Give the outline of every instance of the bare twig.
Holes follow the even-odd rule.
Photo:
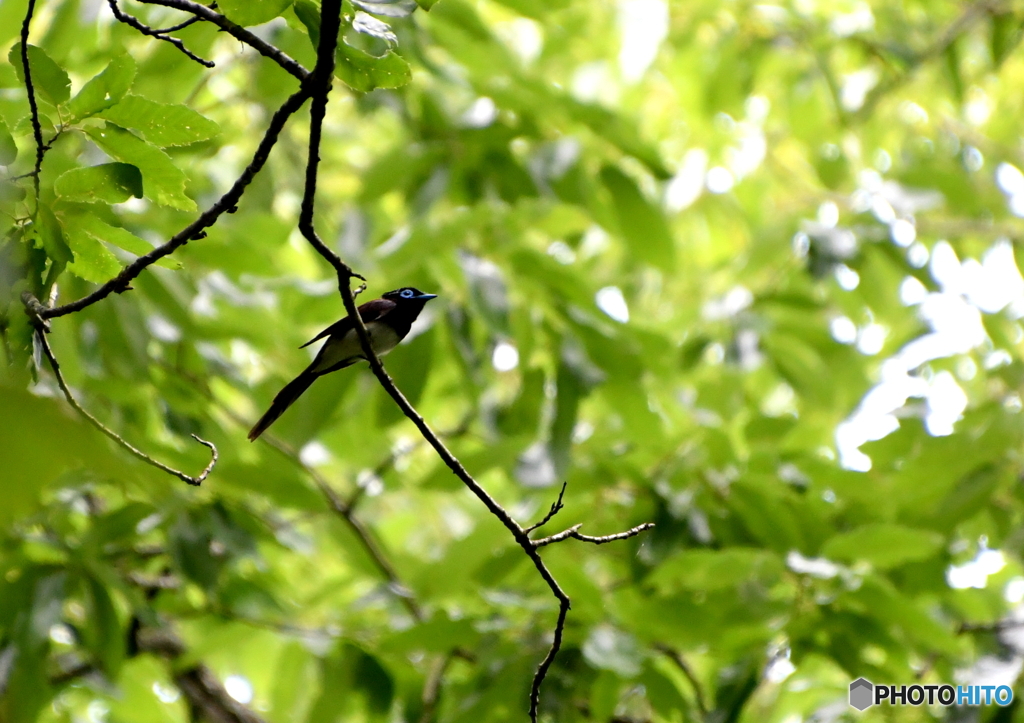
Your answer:
[[[26,90],[30,107],[33,135],[36,146],[36,158],[34,170],[32,174],[37,208],[40,194],[40,174],[45,152],[38,107],[32,78],[28,53],[28,40],[31,22],[34,12],[36,0],[29,0],[21,31],[21,56]]]
[[[122,11],[117,4],[117,0],[107,0],[113,14],[117,20],[130,26],[145,35],[170,43],[192,60],[208,68],[216,67],[214,63],[200,57],[189,50],[180,39],[167,35],[167,31],[151,28],[132,16]]]
[[[534,547],[541,547],[566,540],[571,538],[598,545],[630,538],[654,527],[654,523],[644,523],[624,532],[603,536],[589,536],[578,533],[583,524],[580,523],[564,531],[551,536],[531,541]]]
[[[77,312],[105,298],[114,292],[121,293],[130,289],[130,282],[141,274],[144,270],[202,233],[204,229],[214,225],[221,215],[235,207],[247,186],[264,166],[289,117],[301,107],[309,96],[310,90],[305,86],[288,98],[275,113],[250,163],[228,191],[221,198],[189,225],[165,243],[127,265],[117,275],[88,295],[66,305],[44,309],[40,316],[45,319],[54,318]]]
[[[529,527],[525,528],[525,532],[529,533],[543,526],[553,518],[564,506],[562,501],[567,484],[567,480],[562,486],[557,499],[551,506],[544,518],[537,523]]]
[[[197,16],[193,16],[182,22],[168,28],[156,29],[155,32],[163,34],[179,31],[204,20],[204,18]],[[213,3],[211,7],[215,8],[217,3]]]
[[[95,427],[109,438],[136,457],[162,471],[174,476],[191,485],[198,486],[209,476],[220,456],[214,444],[202,439],[195,434],[191,435],[197,442],[211,449],[211,460],[201,474],[194,477],[161,463],[135,447],[101,422],[79,404],[67,385],[60,370],[59,364],[47,340],[45,330],[37,327],[36,340],[48,360],[60,388],[68,402],[73,408]]]
[[[262,55],[276,62],[284,69],[292,75],[301,80],[306,80],[310,73],[302,65],[273,45],[263,40],[250,31],[238,25],[212,8],[190,0],[139,0],[146,4],[153,4],[179,10],[193,14],[195,18],[211,22],[230,34],[238,40],[250,46]]]

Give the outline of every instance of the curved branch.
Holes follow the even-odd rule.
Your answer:
[[[135,447],[101,422],[78,403],[64,380],[59,364],[46,338],[44,328],[37,327],[35,336],[54,373],[59,386],[68,402],[73,408],[102,433],[139,459],[191,485],[199,486],[211,473],[219,458],[218,450],[213,443],[202,439],[195,434],[191,435],[197,442],[211,449],[211,460],[204,470],[198,476],[194,477],[161,463]]]
[[[141,3],[158,5],[179,10],[193,14],[197,20],[203,20],[211,22],[240,41],[250,46],[262,55],[276,62],[285,70],[300,80],[306,80],[310,73],[299,63],[273,45],[263,40],[250,31],[237,24],[211,8],[191,0],[140,0]]]
[[[572,603],[544,563],[535,544],[527,532],[468,472],[395,385],[372,347],[367,329],[355,305],[355,297],[350,282],[353,277],[365,279],[354,271],[318,237],[314,225],[314,208],[322,127],[333,79],[334,57],[340,26],[341,0],[324,0],[321,13],[321,28],[316,65],[312,78],[313,94],[306,180],[299,221],[300,232],[321,256],[334,268],[338,278],[339,290],[348,316],[353,320],[362,350],[380,384],[448,467],[507,529],[532,562],[558,602],[559,611],[551,647],[535,673],[530,691],[530,719],[537,723],[540,687],[561,646],[566,617]],[[642,526],[623,535],[629,537],[648,527]],[[623,537],[610,535],[609,541]],[[596,541],[601,538],[593,538],[586,541]]]
[[[167,31],[158,30],[150,27],[132,16],[122,11],[117,4],[117,0],[107,0],[113,14],[117,20],[130,26],[145,35],[170,43],[192,60],[208,68],[214,68],[215,64],[198,56],[189,50],[180,39],[172,37],[166,34]]]
[[[250,163],[228,192],[194,221],[164,244],[141,256],[125,267],[113,278],[86,296],[76,301],[53,308],[46,308],[39,314],[42,319],[54,318],[77,312],[105,298],[114,292],[121,293],[130,289],[130,282],[137,277],[147,268],[193,239],[202,237],[206,228],[214,225],[221,215],[232,210],[241,198],[245,189],[265,164],[289,117],[303,105],[311,92],[305,85],[286,100],[275,113]]]

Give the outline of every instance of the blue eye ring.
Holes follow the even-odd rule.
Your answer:
[[[411,298],[414,296],[414,292],[410,289],[405,289],[400,292],[400,295],[404,298]]]

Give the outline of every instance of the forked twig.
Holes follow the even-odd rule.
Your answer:
[[[263,40],[250,31],[238,25],[214,9],[191,0],[139,0],[146,4],[153,4],[179,10],[193,14],[194,18],[204,20],[214,24],[237,39],[253,48],[262,55],[276,62],[285,70],[300,80],[306,80],[310,73],[299,63],[275,46]]]
[[[171,30],[180,29],[179,25],[166,30],[155,29],[143,23],[131,15],[121,10],[117,4],[117,0],[107,0],[113,14],[118,21],[128,25],[143,34],[171,44],[188,57],[198,63],[208,68],[215,68],[215,63],[204,59],[190,51],[181,40],[166,34]]]
[[[567,485],[567,481],[562,483],[563,484],[556,501],[551,506],[544,518],[537,523],[529,527],[525,528],[525,532],[529,533],[543,526],[553,518],[564,506],[562,501]]]

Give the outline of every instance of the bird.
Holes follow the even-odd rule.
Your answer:
[[[319,376],[339,370],[365,359],[352,316],[346,316],[320,333],[300,348],[306,347],[327,336],[326,341],[308,367],[284,387],[275,397],[270,407],[248,433],[248,439],[253,442],[269,427],[304,393]],[[366,327],[373,349],[378,356],[383,356],[395,348],[408,333],[427,302],[438,295],[425,293],[414,287],[403,287],[383,294],[381,298],[364,303],[358,307],[358,312]]]

